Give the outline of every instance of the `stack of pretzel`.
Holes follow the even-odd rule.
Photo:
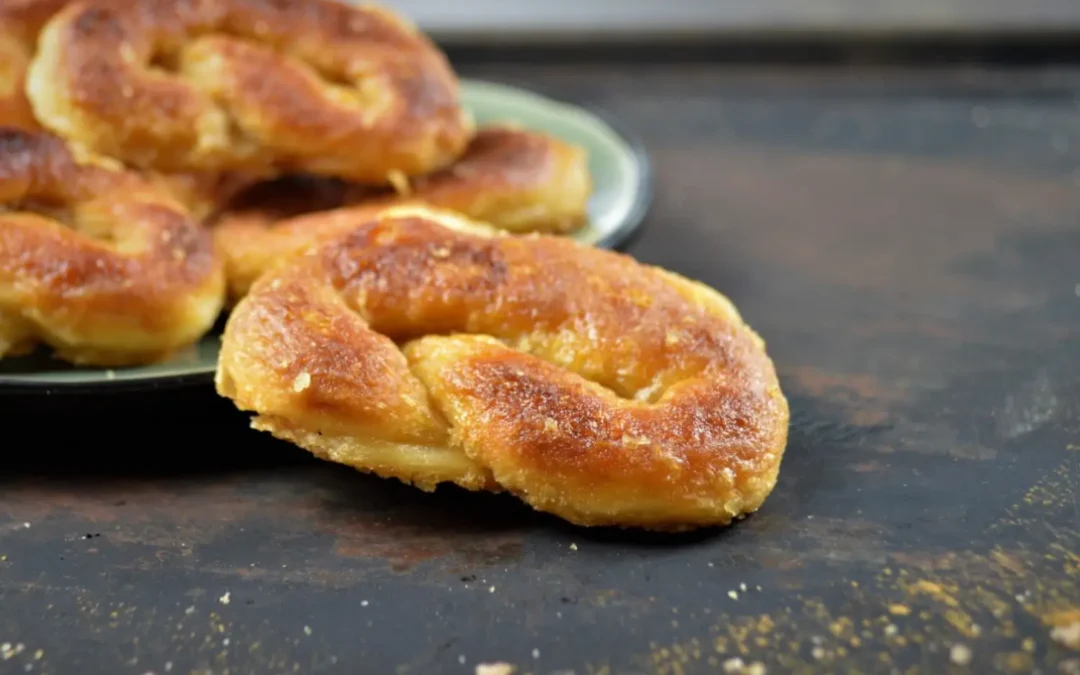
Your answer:
[[[758,508],[775,485],[787,434],[788,408],[763,343],[720,293],[683,277],[560,237],[583,225],[591,184],[583,151],[556,138],[511,126],[476,127],[460,104],[458,81],[443,53],[414,26],[386,9],[327,0],[3,0],[0,4],[0,359],[46,344],[59,357],[78,364],[120,366],[159,361],[198,341],[229,308],[216,382],[219,393],[256,415],[253,425],[329,459],[429,489],[446,482],[475,490],[509,491],[535,507],[580,524],[634,526],[671,530],[726,523]]]

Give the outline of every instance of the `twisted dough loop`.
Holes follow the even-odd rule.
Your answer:
[[[759,507],[774,485],[786,441],[788,409],[764,346],[725,298],[707,287],[614,253],[583,247],[559,237],[511,237],[442,212],[406,207],[391,210],[262,277],[234,310],[226,327],[217,377],[218,391],[243,409],[258,412],[254,425],[331,460],[430,489],[447,480],[471,489],[507,489],[533,506],[579,524],[635,526],[667,530],[726,523]]]
[[[315,243],[340,234],[389,205],[415,201],[459,212],[511,232],[566,232],[584,225],[592,187],[584,151],[552,137],[535,132],[500,126],[480,129],[461,158],[446,169],[411,181],[402,195],[328,180],[280,181],[260,185],[246,193],[214,223],[215,238],[225,259],[231,297],[238,299],[246,293],[255,279],[280,261],[298,253]]]
[[[152,361],[196,340],[211,327],[223,304],[224,274],[210,237],[176,202],[138,176],[84,159],[76,159],[63,141],[46,134],[0,128],[0,355],[22,353],[41,340],[55,348],[60,357],[80,364],[123,365]]]
[[[65,8],[46,25],[30,72],[28,90],[36,115],[49,130],[134,166],[168,172],[216,170],[255,171],[268,167],[381,183],[397,172],[415,176],[447,164],[463,150],[472,129],[459,105],[457,81],[444,56],[423,34],[386,10],[348,5],[331,0],[86,0]]]

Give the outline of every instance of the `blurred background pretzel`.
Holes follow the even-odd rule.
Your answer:
[[[217,377],[218,392],[257,414],[254,425],[323,457],[428,489],[449,481],[471,489],[507,489],[534,507],[579,524],[637,526],[668,531],[723,524],[758,508],[775,484],[787,437],[788,407],[763,343],[726,298],[708,287],[621,255],[551,236],[513,237],[442,211],[413,207],[392,208],[265,274],[233,311],[225,329]]]
[[[242,298],[256,278],[279,261],[317,242],[354,226],[382,208],[405,202],[419,202],[456,211],[509,232],[544,232],[562,234],[579,228],[586,223],[588,202],[592,189],[585,150],[544,134],[508,126],[492,126],[479,129],[463,156],[448,168],[398,184],[397,188],[384,189],[310,177],[292,177],[259,184],[242,192],[212,224],[217,243],[225,259],[231,298]]]
[[[171,195],[150,182],[107,161],[73,153],[62,140],[42,132],[0,129],[0,356],[24,353],[41,341],[51,346],[59,357],[75,363],[111,366],[143,363],[158,360],[196,341],[212,327],[224,302],[224,274],[210,236]]]
[[[0,7],[0,127],[13,128],[34,131],[42,128],[35,116],[25,91],[26,74],[36,49],[39,34],[49,19],[74,0],[4,0]],[[272,174],[268,169],[252,173],[221,172],[211,171],[169,173],[147,172],[150,177],[179,198],[200,218],[208,215],[243,189]]]
[[[86,0],[68,5],[47,23],[30,69],[27,89],[35,114],[44,126],[65,138],[136,167],[164,172],[281,170],[333,176],[383,185],[395,176],[425,174],[448,164],[464,150],[473,126],[459,104],[458,83],[444,55],[414,26],[384,9],[352,6],[331,0],[280,1],[276,0]]]

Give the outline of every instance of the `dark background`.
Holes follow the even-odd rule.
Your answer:
[[[0,673],[472,673],[478,662],[508,661],[525,674],[717,673],[728,658],[763,662],[771,673],[1080,672],[1080,654],[1051,638],[1053,627],[1080,619],[1080,331],[1080,76],[1066,40],[940,41],[701,45],[680,48],[456,46],[451,53],[462,74],[516,84],[606,110],[640,134],[654,162],[657,198],[643,233],[628,249],[634,256],[707,282],[729,295],[768,342],[792,407],[792,430],[779,484],[762,511],[732,528],[677,537],[583,530],[532,512],[512,499],[444,489],[432,495],[324,463],[245,428],[246,419],[206,387],[157,394],[0,400],[0,632]]]

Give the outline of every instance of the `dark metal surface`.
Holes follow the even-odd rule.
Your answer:
[[[5,402],[0,499],[0,673],[472,673],[479,662],[506,661],[523,673],[717,673],[733,657],[777,672],[1080,672],[1080,653],[1064,645],[1080,612],[1080,127],[1080,74],[1072,72],[734,71],[711,65],[466,67],[467,74],[540,87],[570,100],[602,105],[642,132],[654,161],[658,192],[647,230],[630,250],[640,258],[708,282],[728,293],[767,340],[793,406],[793,429],[779,485],[761,512],[730,529],[675,538],[580,530],[531,512],[511,499],[446,490],[430,495],[313,460],[252,431],[226,403],[197,390],[156,398]]]

